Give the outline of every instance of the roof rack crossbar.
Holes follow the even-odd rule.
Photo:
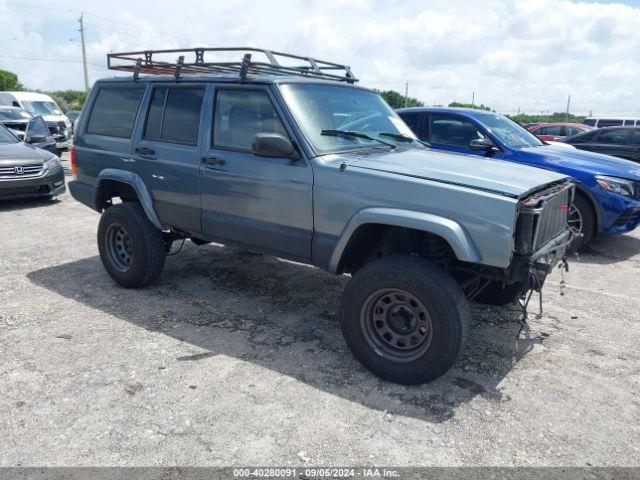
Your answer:
[[[343,82],[354,83],[358,81],[352,72],[349,66],[291,54],[261,49],[237,47],[227,48],[203,48],[160,50],[148,50],[132,52],[113,53],[107,54],[107,67],[112,70],[133,72],[135,80],[141,74],[159,75],[164,74],[174,75],[177,80],[184,74],[222,74],[237,75],[242,81],[249,75],[298,76]],[[244,52],[241,61],[206,61],[204,53],[217,54],[230,52]],[[157,56],[180,54],[176,62],[161,60]],[[266,61],[255,61],[253,53],[260,53],[266,57]],[[187,53],[195,56],[193,61],[185,61]]]

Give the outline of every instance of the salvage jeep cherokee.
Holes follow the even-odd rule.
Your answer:
[[[109,68],[133,72],[132,77],[101,80],[94,85],[77,129],[72,165],[77,179],[68,186],[75,199],[102,213],[98,229],[99,252],[105,268],[117,283],[128,288],[149,285],[160,276],[172,241],[188,238],[198,246],[212,241],[237,245],[314,265],[337,274],[351,274],[339,307],[339,319],[347,344],[355,356],[373,373],[392,381],[413,385],[435,379],[450,368],[465,344],[470,318],[467,300],[503,305],[541,288],[548,271],[561,260],[573,235],[566,222],[575,187],[566,177],[549,171],[463,155],[438,152],[421,143],[376,92],[354,86],[356,80],[347,66],[257,49],[196,49],[135,52],[108,55]],[[220,61],[220,55],[247,52],[241,61]],[[177,62],[162,60],[162,56],[181,54]],[[194,61],[185,61],[184,54],[194,55]],[[252,56],[264,55],[265,61],[255,61]]]

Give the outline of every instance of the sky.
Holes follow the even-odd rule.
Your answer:
[[[483,103],[504,114],[564,111],[570,94],[572,114],[640,115],[640,1],[514,0],[185,0],[107,0],[59,0],[50,3],[39,0],[0,0],[0,68],[17,73],[24,86],[40,90],[83,89],[83,80],[78,16],[84,11],[90,82],[117,74],[106,69],[107,52],[188,47],[250,46],[293,53],[350,65],[362,86],[403,92],[408,81],[409,95],[429,104],[447,104],[453,101]]]

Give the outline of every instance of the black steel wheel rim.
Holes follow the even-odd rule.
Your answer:
[[[111,224],[107,230],[106,235],[106,251],[110,261],[114,267],[121,271],[126,271],[131,267],[133,260],[133,249],[131,239],[126,230],[120,224]]]
[[[431,344],[433,328],[431,318],[424,304],[415,296],[403,290],[394,288],[378,290],[367,298],[362,307],[360,319],[361,329],[368,344],[379,355],[396,362],[409,362],[421,357],[429,348]]]

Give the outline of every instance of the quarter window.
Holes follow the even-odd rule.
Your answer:
[[[218,147],[245,150],[251,150],[252,138],[258,133],[277,133],[287,137],[286,131],[279,118],[267,93],[262,90],[218,90],[216,97],[215,114],[213,132],[213,144]]]
[[[143,139],[191,145],[196,145],[198,135],[204,91],[203,87],[159,87],[154,89],[153,95],[150,104]]]
[[[124,138],[130,138],[137,112],[144,88],[137,86],[128,88],[116,87],[104,87],[99,90],[88,122],[87,133],[108,136]]]

